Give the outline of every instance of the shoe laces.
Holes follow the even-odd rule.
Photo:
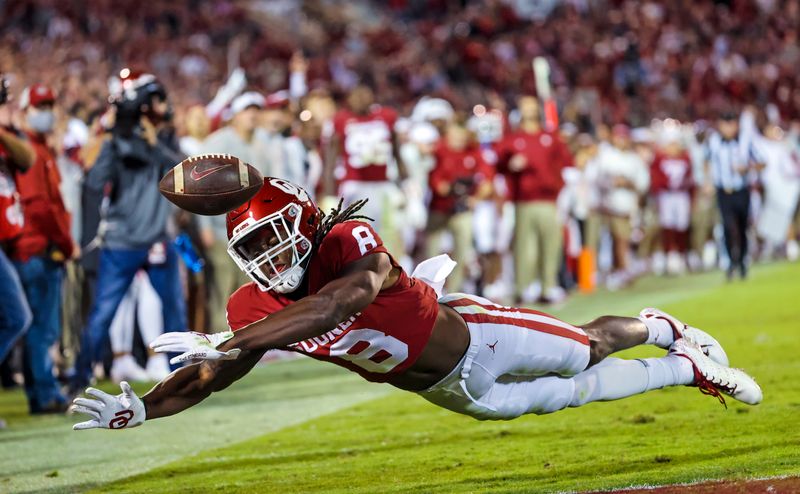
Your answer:
[[[725,398],[713,382],[696,372],[696,385],[702,394],[716,397],[725,408],[726,410],[728,407]]]

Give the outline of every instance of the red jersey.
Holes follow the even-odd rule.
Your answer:
[[[334,117],[334,134],[340,139],[345,171],[342,181],[388,181],[387,168],[393,159],[393,131],[397,116],[396,111],[375,105],[367,115],[359,115],[347,110],[339,110]]]
[[[17,237],[21,234],[24,220],[19,200],[19,196],[13,174],[12,170],[14,169],[9,162],[9,157],[5,148],[0,144],[0,242],[4,242]]]
[[[498,146],[498,157],[497,170],[506,176],[512,201],[521,202],[542,200],[547,201],[555,201],[564,184],[562,176],[562,169],[572,163],[572,155],[556,132],[540,131],[533,134],[521,131],[515,131],[504,137]],[[521,154],[527,158],[527,165],[520,171],[515,172],[510,170],[508,166],[510,159],[516,154]]]
[[[448,147],[445,141],[441,141],[434,154],[435,164],[429,175],[429,182],[432,193],[430,208],[433,211],[449,214],[463,211],[465,207],[462,203],[468,197],[474,194],[477,186],[486,181],[491,179],[493,175],[493,169],[484,161],[481,149],[476,146],[470,146],[459,152]],[[438,191],[442,183],[450,186],[450,193],[442,196]]]
[[[692,170],[690,159],[687,152],[683,151],[678,156],[670,157],[661,153],[657,153],[651,165],[651,190],[655,192],[667,190],[672,191],[690,191],[693,185]]]
[[[431,287],[401,271],[400,278],[393,286],[381,291],[370,305],[319,336],[289,345],[286,349],[305,354],[317,359],[331,362],[356,372],[369,381],[384,382],[413,365],[429,340],[438,312],[437,295]],[[312,257],[308,267],[309,294],[314,294],[331,281],[337,278],[348,264],[375,253],[388,253],[379,237],[367,222],[349,221],[334,226]],[[238,289],[229,299],[227,312],[230,329],[236,331],[279,310],[292,302],[274,291],[263,291],[252,282]],[[398,267],[394,259],[390,257],[392,264]]]
[[[14,241],[12,255],[15,259],[26,261],[33,256],[43,255],[50,246],[56,246],[67,258],[72,255],[73,244],[70,232],[70,216],[63,203],[60,190],[60,174],[54,159],[54,154],[41,137],[29,133],[28,137],[36,155],[35,163],[24,173],[16,173],[16,181],[22,204],[25,221],[21,236]]]

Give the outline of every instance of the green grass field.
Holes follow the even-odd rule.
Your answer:
[[[334,366],[303,359],[262,366],[228,390],[189,412],[127,431],[71,432],[69,417],[27,418],[22,393],[0,393],[0,414],[10,421],[10,429],[0,432],[0,492],[325,492],[367,493],[382,492],[557,492],[620,488],[633,485],[661,485],[712,479],[733,479],[800,474],[800,385],[800,264],[776,264],[756,267],[749,282],[724,284],[720,272],[675,279],[645,279],[627,291],[574,298],[556,314],[571,322],[581,322],[602,314],[634,315],[641,308],[653,304],[713,333],[724,344],[733,364],[751,372],[764,388],[765,402],[756,408],[729,401],[728,410],[695,389],[673,388],[611,403],[598,403],[545,416],[530,416],[507,422],[480,422],[442,410],[416,396],[364,381]],[[648,348],[627,352],[624,357],[657,356],[658,349]]]

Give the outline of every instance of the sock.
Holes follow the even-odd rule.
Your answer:
[[[627,360],[612,358],[607,358],[600,363],[573,377],[575,388],[574,394],[569,406],[575,407],[596,401],[608,401],[620,399],[663,387],[692,384],[694,376],[692,364],[685,358],[672,355],[661,358],[656,358],[633,360]]]
[[[672,327],[667,321],[659,317],[652,317],[648,318],[642,317],[637,318],[644,323],[648,330],[648,337],[644,344],[651,344],[665,349],[670,347],[674,341],[674,335]]]

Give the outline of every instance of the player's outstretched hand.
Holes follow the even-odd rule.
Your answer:
[[[150,344],[150,348],[159,353],[172,352],[182,354],[169,360],[171,364],[175,364],[195,359],[208,360],[232,360],[237,358],[241,349],[232,349],[224,352],[216,349],[220,344],[234,337],[232,330],[209,334],[194,332],[170,332],[160,335]]]
[[[73,430],[81,430],[97,428],[117,429],[130,428],[140,425],[145,421],[145,408],[143,402],[133,391],[127,382],[123,381],[119,384],[123,393],[115,396],[94,388],[87,388],[85,392],[93,398],[76,397],[71,408],[73,412],[82,413],[90,416],[91,420],[73,424]]]

